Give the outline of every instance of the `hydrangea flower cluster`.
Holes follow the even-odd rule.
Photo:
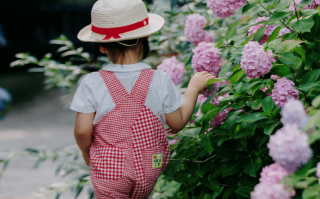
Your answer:
[[[309,145],[308,140],[308,136],[304,133],[300,133],[299,129],[295,126],[285,126],[281,129],[277,131],[275,135],[270,136],[269,142],[267,145],[269,149],[269,154],[273,159],[276,162],[285,168],[289,173],[293,173],[301,166],[309,161],[312,155],[312,151]]]
[[[308,118],[306,115],[306,113],[303,105],[301,101],[293,99],[289,99],[287,103],[286,102],[281,111],[282,116],[281,121],[281,122],[284,126],[291,125],[298,125],[299,128],[302,128],[307,124]]]
[[[304,9],[316,9],[319,5],[320,7],[320,0],[313,0],[311,4],[312,5],[305,6]],[[293,11],[294,13],[295,11],[294,3],[292,3],[289,8],[289,10]],[[302,0],[294,0],[295,4],[299,4],[301,1]]]
[[[201,93],[204,97],[209,98],[211,96],[216,94],[219,90],[219,83],[213,83],[212,86],[212,90],[210,91],[211,90],[207,87],[205,87],[205,88]]]
[[[271,79],[277,80],[275,79],[280,79],[280,77],[276,75],[271,75]]]
[[[256,185],[253,192],[251,192],[251,199],[290,199],[290,195],[289,194],[286,190],[284,185],[280,184],[274,184],[270,185],[269,183],[265,182],[261,183],[258,183],[260,184]]]
[[[316,175],[319,179],[319,185],[320,183],[320,162],[318,163],[317,164],[317,170]]]
[[[187,17],[187,18],[184,30],[187,40],[195,45],[197,45],[201,42],[213,42],[213,36],[209,33],[211,32],[203,30],[204,27],[207,22],[207,21],[204,17],[199,14],[192,14]]]
[[[283,78],[277,80],[277,83],[274,84],[274,88],[272,91],[272,99],[274,100],[275,104],[281,107],[283,107],[288,100],[291,99],[298,99],[298,90],[294,88],[294,83],[290,80],[286,79],[288,78],[283,77]]]
[[[250,41],[244,47],[241,59],[241,67],[244,71],[245,69],[246,74],[249,79],[257,78],[269,72],[272,67],[272,64],[275,60],[270,56],[270,52],[266,53],[263,48],[258,42]]]
[[[210,126],[217,127],[223,124],[227,117],[229,113],[232,109],[233,108],[228,108],[216,114],[214,118],[212,119],[210,123],[212,125]]]
[[[267,25],[265,29],[264,35],[263,36],[260,42],[261,45],[267,42],[269,38],[276,26],[274,25]],[[251,26],[249,29],[249,31],[248,36],[249,36],[257,32],[260,28],[264,26],[264,24],[256,24],[258,25]],[[258,19],[256,19],[255,23],[262,22],[260,21],[265,21],[269,20],[269,17],[258,17]]]
[[[183,78],[183,75],[186,73],[185,66],[184,64],[179,62],[175,56],[173,56],[173,57],[165,59],[163,61],[157,68],[167,73],[174,83],[175,84],[177,84],[181,82]]]
[[[213,10],[213,11],[217,16],[222,18],[232,16],[230,15],[234,15],[235,11],[242,7],[244,4],[246,0],[208,0],[207,5],[209,8]]]
[[[287,175],[288,175],[288,173],[285,168],[284,168],[280,165],[276,163],[273,164],[268,166],[267,166],[262,169],[261,176],[259,180],[262,184],[262,182],[266,182],[270,184],[271,185],[275,184],[279,184],[282,179]]]
[[[198,72],[206,71],[217,77],[221,69],[220,63],[221,65],[222,61],[222,58],[221,60],[220,52],[218,48],[213,47],[211,43],[204,42],[200,42],[196,48],[192,50],[194,54],[192,58],[192,65],[195,71]]]

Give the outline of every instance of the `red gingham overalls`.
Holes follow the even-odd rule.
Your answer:
[[[103,117],[94,128],[93,137],[93,142],[90,148],[90,166],[92,182],[93,182],[95,195],[97,199],[111,198],[118,199],[122,198],[143,199],[148,198],[161,171],[167,164],[170,154],[168,144],[163,125],[158,118],[151,110],[144,105],[154,72],[152,69],[145,69],[140,74],[129,95],[125,89],[116,77],[113,72],[99,71],[115,104],[115,108]]]

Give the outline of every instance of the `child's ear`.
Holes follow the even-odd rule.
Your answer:
[[[99,48],[99,49],[101,53],[106,53],[107,51],[101,44]]]

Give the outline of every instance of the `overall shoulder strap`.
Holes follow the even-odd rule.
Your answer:
[[[151,69],[144,69],[140,74],[132,90],[130,95],[133,96],[139,100],[143,102],[145,102],[149,89],[153,77],[154,71]]]
[[[106,85],[111,96],[113,100],[116,105],[124,98],[128,97],[129,94],[127,92],[121,83],[118,79],[114,74],[113,72],[101,70],[100,73]]]

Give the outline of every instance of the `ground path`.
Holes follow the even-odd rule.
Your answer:
[[[0,150],[22,151],[23,149],[31,147],[46,146],[53,148],[63,148],[75,144],[73,133],[73,127],[75,116],[74,112],[63,108],[63,103],[61,103],[62,92],[57,89],[40,92],[35,96],[22,103],[17,104],[11,108],[9,113],[4,121],[0,121]],[[40,187],[48,187],[53,183],[63,181],[63,179],[59,178],[54,175],[58,163],[48,161],[44,163],[37,169],[33,169],[34,160],[26,157],[14,160],[9,166],[0,181],[0,199],[36,199],[31,192],[37,192]],[[74,198],[73,194],[67,193],[61,196],[61,199],[65,199]],[[79,199],[86,199],[86,192],[79,197]]]

